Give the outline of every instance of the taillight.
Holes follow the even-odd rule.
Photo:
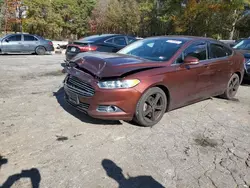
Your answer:
[[[88,46],[78,47],[81,49],[79,50],[83,52],[90,51],[95,51],[97,48],[97,46],[90,45]]]
[[[53,46],[53,45],[52,41],[49,41],[48,44],[52,46]]]

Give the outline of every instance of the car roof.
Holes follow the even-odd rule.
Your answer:
[[[78,40],[81,41],[96,41],[102,39],[111,37],[115,36],[119,36],[121,34],[102,34],[98,35],[92,35],[84,37]]]
[[[148,37],[151,38],[165,38],[177,40],[188,41],[203,40],[211,40],[216,41],[215,39],[211,38],[204,37],[194,36],[177,35],[163,35],[165,36],[160,36]]]

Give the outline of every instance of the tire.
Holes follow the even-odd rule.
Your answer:
[[[45,55],[46,51],[46,49],[42,46],[38,46],[35,50],[36,54],[39,55]]]
[[[229,100],[232,100],[235,96],[240,85],[240,80],[239,76],[235,73],[234,73],[229,80],[228,85],[227,83],[227,87],[224,93],[224,94],[221,95],[221,97]]]
[[[167,104],[167,98],[163,90],[157,87],[153,87],[149,89],[142,95],[142,96],[138,102],[136,108],[135,116],[134,117],[134,121],[138,124],[142,126],[149,127],[151,127],[159,122],[162,118],[166,110]]]

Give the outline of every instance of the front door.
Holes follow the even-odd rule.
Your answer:
[[[2,52],[13,53],[18,53],[22,51],[23,51],[22,36],[21,34],[14,34],[16,35],[12,35],[4,39],[2,43]]]
[[[204,65],[208,60],[208,52],[207,43],[205,42],[197,42],[199,43],[194,43],[189,46],[181,55],[176,61],[174,67],[175,65],[175,72],[177,71],[175,91],[174,96],[174,101],[178,108],[179,107],[185,105],[186,105],[195,101],[200,98],[201,98],[201,91],[200,77],[203,77],[203,81],[206,83],[203,83],[203,89],[208,86],[209,79],[209,75],[206,75],[206,68]],[[188,56],[190,56],[195,57],[199,59],[200,63],[195,65],[185,65],[183,62],[184,58]],[[180,91],[182,92],[177,92]]]

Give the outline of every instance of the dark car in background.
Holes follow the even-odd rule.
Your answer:
[[[68,60],[68,61],[78,54],[78,53],[90,51],[110,52],[116,52],[128,45],[138,40],[134,37],[125,35],[115,34],[102,34],[100,35],[95,35],[89,36],[73,42],[73,43],[68,45],[66,51],[66,60]]]
[[[245,70],[244,79],[249,80],[250,80],[250,38],[246,39],[243,39],[238,42],[233,48],[237,51],[238,51],[244,55],[245,59]]]
[[[7,54],[12,53],[16,54],[17,53],[35,53],[39,55],[43,55],[47,52],[54,51],[54,49],[52,41],[45,39],[42,37],[37,35],[25,34],[9,34],[0,39],[1,43],[0,44],[0,52],[3,54]]]

